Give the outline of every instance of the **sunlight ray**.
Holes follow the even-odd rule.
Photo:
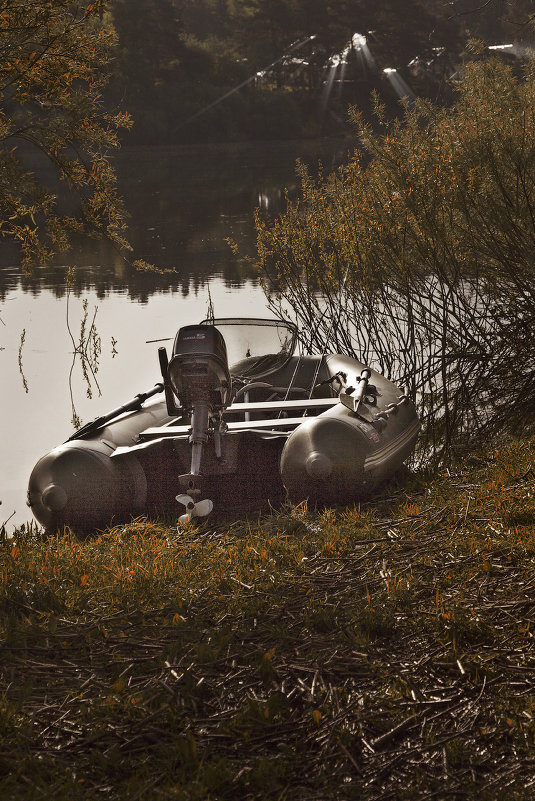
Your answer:
[[[416,96],[414,92],[400,75],[395,68],[385,68],[383,72],[389,81],[398,97],[402,99],[406,98],[410,100],[415,100]]]
[[[277,59],[263,69],[258,71],[239,84],[228,91],[211,103],[207,105],[191,116],[183,123],[185,125],[190,123],[246,86],[256,81],[259,76],[261,76],[278,64],[289,54],[299,49],[316,38],[316,34],[313,34],[300,41],[295,43],[291,46]]]

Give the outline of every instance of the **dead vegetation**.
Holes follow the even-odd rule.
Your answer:
[[[31,528],[4,542],[0,550],[1,705],[0,795],[7,799],[295,799],[504,799],[532,799],[535,785],[535,660],[533,644],[535,609],[535,440],[526,440],[480,455],[437,477],[416,476],[360,508],[314,512],[291,507],[252,523],[207,522],[183,531],[142,520],[81,542],[69,533],[45,540]]]

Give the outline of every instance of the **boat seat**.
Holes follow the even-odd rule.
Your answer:
[[[263,371],[261,376],[254,377],[255,369],[244,375],[243,367],[250,365],[251,359],[244,360],[230,368],[231,375],[249,379],[249,383],[238,387],[234,397],[234,401],[243,402],[261,402],[270,401],[301,400],[309,397],[316,398],[328,398],[337,396],[330,384],[317,385],[329,378],[327,366],[322,360],[319,371],[318,364],[320,357],[314,356],[305,356],[301,357],[292,357],[281,367],[267,374]],[[252,412],[250,419],[259,419],[267,414]],[[261,358],[262,363],[261,368],[265,368],[267,362],[262,359],[270,359],[269,355]],[[271,413],[273,417],[281,416],[279,411]],[[311,414],[317,414],[319,410],[315,409]],[[311,393],[312,383],[314,387]]]

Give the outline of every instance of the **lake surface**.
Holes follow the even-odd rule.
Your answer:
[[[9,519],[7,530],[32,518],[26,503],[27,479],[38,458],[72,434],[76,422],[87,422],[151,388],[160,378],[155,339],[172,338],[180,326],[201,321],[207,314],[211,299],[216,317],[267,317],[266,299],[251,261],[241,254],[254,255],[254,209],[260,207],[274,216],[283,209],[286,187],[293,194],[298,186],[294,165],[298,157],[314,169],[320,159],[326,172],[343,162],[351,146],[341,140],[170,148],[130,149],[121,153],[116,162],[120,188],[130,214],[130,240],[136,256],[169,271],[162,275],[129,271],[118,253],[104,242],[88,241],[77,244],[67,259],[26,278],[21,275],[14,249],[4,244],[0,249],[0,372],[2,379],[0,490],[0,525]],[[65,278],[68,265],[77,267],[72,289],[67,290]],[[240,256],[234,255],[225,238],[233,239],[240,247]],[[75,352],[82,338],[86,359]]]

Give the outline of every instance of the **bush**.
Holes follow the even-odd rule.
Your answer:
[[[408,388],[418,404],[424,424],[423,447],[439,461],[463,444],[494,435],[505,428],[521,430],[532,422],[535,403],[533,324],[535,315],[534,280],[535,205],[535,69],[532,64],[520,81],[505,64],[491,61],[469,65],[458,87],[457,103],[446,110],[424,101],[406,108],[402,119],[383,123],[379,134],[364,124],[356,109],[351,112],[363,146],[345,167],[314,182],[301,166],[302,194],[276,222],[257,218],[259,263],[272,309],[295,318],[304,346],[314,351],[335,350],[354,355]]]

